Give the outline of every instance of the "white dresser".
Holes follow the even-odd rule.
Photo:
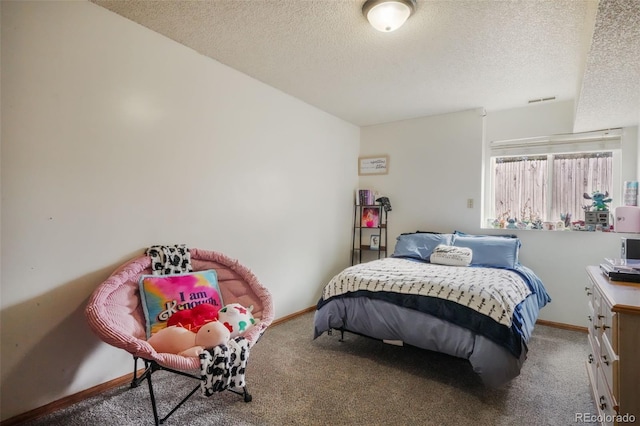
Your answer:
[[[592,391],[598,411],[598,420],[604,425],[628,424],[630,417],[640,424],[640,284],[611,281],[603,274],[598,266],[588,266],[587,271],[590,284],[586,287],[589,309],[589,331],[588,338],[591,349],[587,362],[587,368]]]

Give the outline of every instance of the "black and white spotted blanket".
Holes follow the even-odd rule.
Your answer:
[[[455,302],[490,317],[500,324],[511,327],[513,313],[517,305],[532,293],[527,284],[518,273],[506,269],[471,267],[450,266],[411,261],[399,258],[386,258],[356,265],[347,268],[333,278],[324,288],[323,297],[325,301],[333,297],[363,290],[371,292],[389,292],[434,297]]]
[[[216,392],[220,392],[229,388],[231,389],[244,387],[246,383],[245,376],[246,367],[249,355],[249,341],[243,337],[238,337],[228,341],[227,345],[220,345],[206,350],[200,354],[201,372],[201,380],[200,385],[203,396],[211,396]]]
[[[153,275],[164,275],[182,273],[188,273],[193,272],[190,256],[190,252],[184,243],[183,244],[169,246],[163,245],[155,245],[148,248],[145,254],[151,258],[151,269]]]

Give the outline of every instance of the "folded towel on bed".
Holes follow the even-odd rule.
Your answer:
[[[472,249],[465,247],[461,247],[439,244],[441,245],[436,246],[430,256],[430,262],[433,264],[437,264],[453,266],[468,266],[471,264],[472,256]]]
[[[200,356],[202,381],[201,379],[201,391],[204,396],[210,396],[217,392],[223,391],[228,388],[241,388],[245,386],[245,375],[246,367],[249,355],[249,341],[243,337],[238,337],[228,341],[228,345],[220,345],[213,348],[205,350]]]
[[[183,244],[169,246],[165,245],[155,245],[148,248],[145,254],[151,258],[151,267],[153,275],[162,275],[193,272],[190,257],[190,252],[184,243]]]

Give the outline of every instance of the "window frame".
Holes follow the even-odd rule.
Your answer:
[[[564,134],[531,138],[493,141],[488,144],[486,151],[484,164],[483,203],[481,223],[481,228],[493,228],[488,222],[495,219],[495,189],[494,174],[496,158],[504,157],[547,156],[547,186],[545,196],[548,200],[546,208],[545,217],[549,216],[552,210],[553,172],[553,162],[555,155],[579,153],[605,152],[612,152],[612,188],[609,196],[613,199],[610,207],[611,211],[621,204],[622,184],[622,129],[607,129],[591,132]],[[580,217],[573,220],[583,220],[585,217]]]

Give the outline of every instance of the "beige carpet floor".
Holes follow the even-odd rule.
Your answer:
[[[587,334],[537,325],[529,347],[529,356],[520,375],[502,390],[486,389],[465,360],[406,346],[398,347],[348,333],[344,342],[339,342],[339,332],[312,340],[313,312],[268,328],[251,352],[247,374],[247,383],[254,400],[246,404],[236,393],[224,392],[206,399],[198,392],[167,420],[168,425],[489,425],[575,425],[577,413],[596,413],[590,394],[585,365],[587,353]],[[137,388],[120,387],[26,424],[33,425],[153,425],[153,420],[146,383]],[[158,372],[153,375],[161,415],[199,383],[165,372]]]

